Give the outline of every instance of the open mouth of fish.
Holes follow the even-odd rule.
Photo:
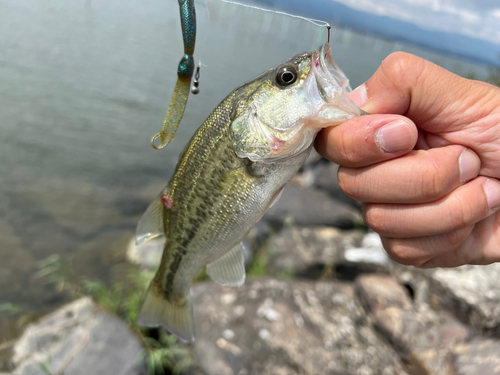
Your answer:
[[[332,57],[330,45],[326,43],[313,53],[311,70],[314,78],[307,83],[308,95],[314,107],[318,109],[317,113],[310,118],[314,120],[315,127],[324,127],[337,125],[349,119],[364,114],[346,95],[352,91],[347,78],[336,63]],[[324,125],[322,120],[325,120]]]

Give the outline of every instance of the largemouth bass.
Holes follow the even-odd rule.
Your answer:
[[[149,288],[138,320],[138,324],[152,327],[163,326],[183,341],[192,342],[195,337],[192,306],[189,295],[192,279],[205,264],[206,272],[215,281],[224,285],[239,286],[243,284],[245,276],[241,241],[271,205],[308,157],[316,135],[322,127],[335,125],[364,113],[346,96],[350,89],[348,81],[331,56],[329,44],[325,44],[314,52],[299,54],[236,89],[219,104],[193,136],[181,155],[174,174],[169,183],[148,208],[138,225],[136,236],[137,244],[162,235],[167,236],[160,267]]]

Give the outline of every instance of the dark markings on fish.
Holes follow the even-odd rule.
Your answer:
[[[167,300],[171,302],[170,298],[172,294],[173,290],[173,281],[177,270],[179,266],[182,259],[183,254],[177,252],[174,256],[173,262],[171,263],[165,286],[164,295]]]

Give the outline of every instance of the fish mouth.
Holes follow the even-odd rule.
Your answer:
[[[317,114],[312,118],[315,127],[324,127],[337,125],[349,119],[366,113],[359,108],[346,94],[352,92],[349,81],[332,57],[330,43],[325,43],[317,50],[313,54],[312,60],[311,77],[308,83],[308,94],[311,101],[317,109]]]

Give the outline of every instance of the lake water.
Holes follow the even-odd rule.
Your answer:
[[[37,275],[40,261],[57,253],[64,265],[57,273],[76,282],[93,277],[112,283],[125,273],[124,249],[132,237],[138,220],[148,204],[166,183],[172,173],[180,151],[196,129],[222,99],[238,85],[297,53],[314,49],[326,40],[326,30],[301,20],[240,7],[215,0],[197,1],[198,33],[195,60],[202,60],[199,96],[190,96],[185,115],[173,143],[160,152],[149,146],[150,138],[159,131],[175,84],[177,64],[183,53],[177,0],[49,0],[0,0],[0,306],[8,301],[19,305],[25,313],[49,309],[65,300],[66,295],[60,292],[61,285],[50,278]],[[480,77],[485,76],[486,68],[413,47],[335,27],[332,31],[332,50],[335,58],[355,87],[370,77],[384,58],[393,51],[402,50],[422,56],[460,74],[474,72]],[[15,334],[8,312],[0,312],[0,342]]]

